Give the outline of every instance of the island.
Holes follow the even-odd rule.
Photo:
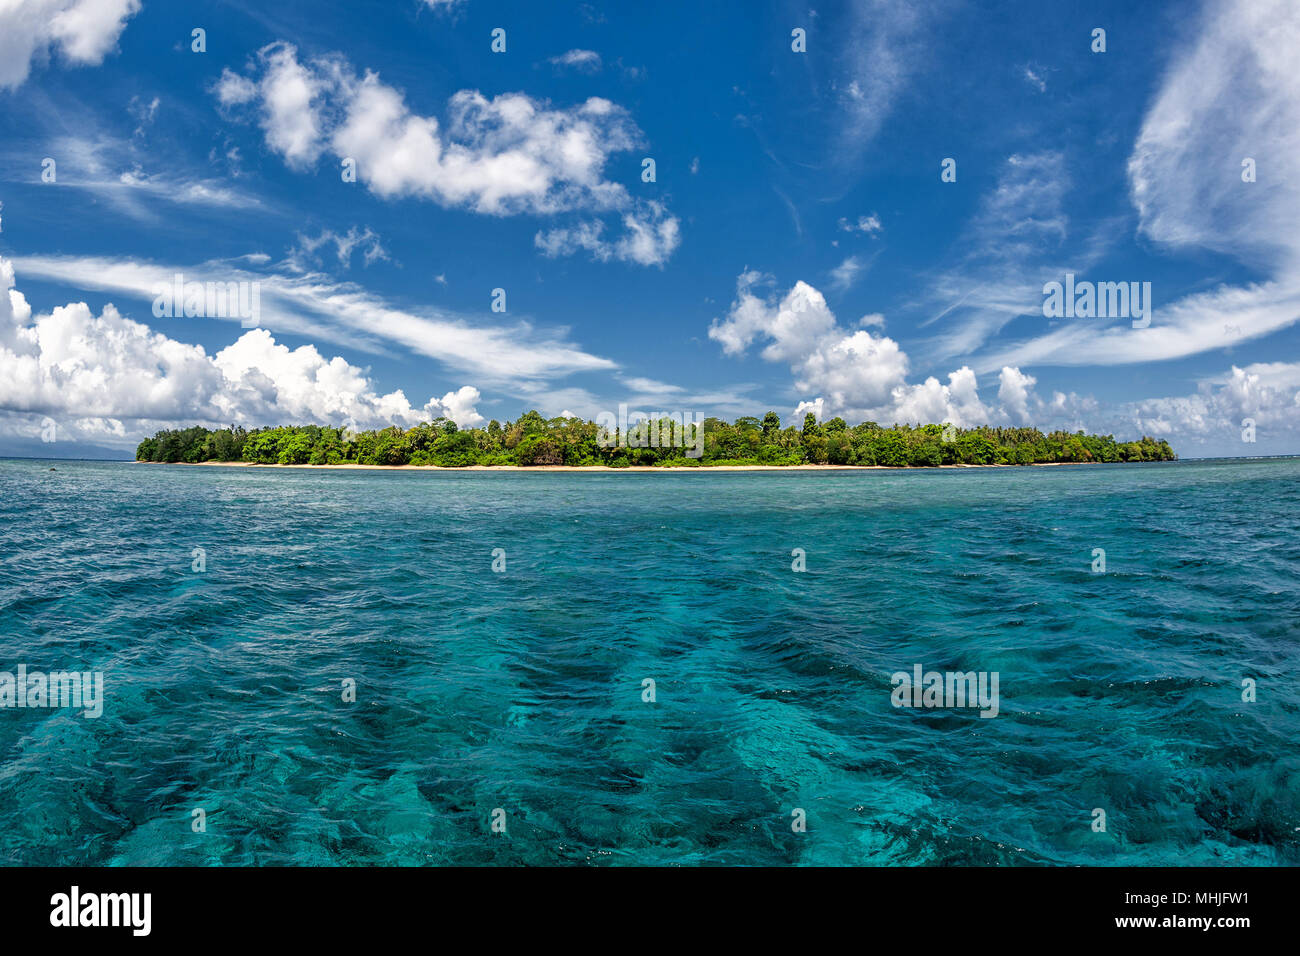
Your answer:
[[[784,466],[909,467],[977,466],[1170,461],[1177,457],[1168,442],[1147,437],[1126,442],[1103,436],[1057,431],[1045,434],[1036,428],[989,426],[961,428],[948,424],[882,426],[871,420],[852,427],[839,417],[821,423],[809,413],[800,427],[783,427],[776,412],[729,422],[712,417],[693,423],[681,416],[647,420],[621,427],[569,417],[546,418],[533,409],[512,422],[491,421],[483,428],[462,428],[444,418],[410,427],[357,431],[342,427],[302,425],[246,429],[241,426],[213,429],[200,426],[162,431],[138,444],[136,461],[167,463],[239,463],[261,465],[318,465],[464,467],[780,467]]]

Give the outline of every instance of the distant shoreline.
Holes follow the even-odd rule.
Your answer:
[[[138,443],[135,459],[150,462],[298,465],[507,469],[511,467],[592,470],[722,469],[759,470],[819,467],[890,468],[1175,460],[1177,456],[1166,440],[1144,436],[1140,440],[1118,443],[1113,436],[988,426],[963,429],[947,424],[881,426],[872,421],[850,428],[841,417],[820,424],[812,413],[805,414],[802,429],[782,425],[776,412],[737,419],[734,425],[713,417],[687,426],[670,415],[618,428],[568,417],[546,420],[534,409],[513,422],[489,421],[487,428],[459,429],[454,422],[440,418],[405,429],[395,426],[363,432],[329,426],[295,425],[248,430],[243,427],[164,429]]]
[[[826,464],[772,465],[633,466],[616,467],[603,465],[581,466],[551,465],[481,465],[459,466],[417,465],[379,465],[350,463],[328,464],[267,464],[241,461],[167,462],[137,461],[133,464],[154,465],[179,465],[197,467],[245,467],[263,469],[365,470],[428,471],[462,472],[479,471],[530,472],[674,472],[761,471],[765,472],[867,470],[918,471],[998,468],[1021,468],[1068,465],[1103,464],[1096,462],[1041,462],[1022,465],[1010,464],[954,464],[927,466],[838,465]],[[1115,462],[1110,464],[1135,464],[1131,462]]]

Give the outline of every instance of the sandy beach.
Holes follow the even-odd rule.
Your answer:
[[[531,466],[512,465],[448,467],[432,465],[404,465],[390,466],[352,463],[332,464],[262,464],[247,462],[138,462],[134,464],[173,464],[200,467],[245,467],[279,469],[360,470],[397,470],[467,472],[475,471],[534,472],[657,472],[752,471],[775,472],[808,471],[852,471],[875,470],[912,471],[950,469],[1012,468],[1081,464],[1090,464],[1085,462],[1049,462],[1021,465],[989,464],[985,465],[957,464],[934,466],[884,466],[809,464],[780,466],[764,465],[656,466],[565,466],[561,465]]]

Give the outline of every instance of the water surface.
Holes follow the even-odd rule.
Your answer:
[[[1300,864],[1300,459],[1043,468],[806,473],[486,473],[329,471],[0,460],[0,669],[103,671],[107,698],[99,720],[68,709],[0,709],[0,859],[9,864]],[[1000,674],[1000,715],[989,720],[968,709],[894,709],[889,675],[914,667]],[[807,833],[791,832],[795,807],[807,813]],[[505,810],[506,834],[490,832],[494,809]],[[807,572],[791,571],[794,548],[806,550]],[[1093,573],[1094,548],[1105,549],[1106,574]],[[194,809],[205,810],[206,832],[191,831]],[[1106,811],[1106,832],[1093,832],[1094,808]],[[1241,699],[1246,678],[1257,682],[1257,701]],[[496,548],[505,549],[505,573],[491,570]],[[342,700],[346,679],[356,680],[356,703]],[[642,701],[644,680],[655,681],[655,703]],[[206,570],[193,571],[194,549],[205,549]]]

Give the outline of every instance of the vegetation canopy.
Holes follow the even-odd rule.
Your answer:
[[[821,423],[808,414],[801,428],[782,427],[777,413],[769,412],[761,419],[744,416],[731,423],[715,418],[705,419],[703,454],[690,458],[682,447],[650,447],[645,424],[629,427],[626,435],[605,433],[597,424],[575,418],[544,419],[535,409],[504,425],[494,420],[483,428],[461,429],[451,420],[439,419],[407,429],[396,427],[361,432],[316,425],[274,427],[249,430],[239,427],[211,430],[201,427],[162,431],[138,444],[137,461],[184,463],[239,461],[260,464],[318,464],[413,465],[449,467],[519,465],[698,467],[702,465],[790,465],[815,464],[909,467],[952,465],[1028,465],[1037,463],[1164,461],[1177,458],[1168,442],[1147,437],[1123,443],[1111,437],[1059,431],[1045,434],[1034,428],[882,425],[870,421],[851,427],[840,417]]]

